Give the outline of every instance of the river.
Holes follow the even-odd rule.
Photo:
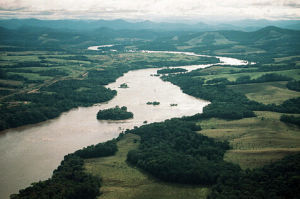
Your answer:
[[[161,121],[176,117],[189,116],[202,112],[203,107],[209,104],[209,102],[184,94],[178,87],[168,82],[162,81],[159,77],[153,76],[158,69],[142,69],[128,72],[106,87],[117,90],[118,95],[106,103],[97,104],[90,107],[80,107],[61,114],[58,118],[37,124],[8,130],[0,134],[0,198],[3,199],[8,198],[10,194],[17,193],[19,189],[27,187],[30,183],[49,178],[54,170],[58,166],[65,155],[83,147],[112,139],[118,136],[121,131],[136,126],[141,126],[145,120],[149,123]],[[126,107],[134,114],[134,118],[129,120],[121,121],[98,121],[95,116],[99,110],[113,107],[117,105]],[[230,64],[235,65],[242,64],[246,64],[244,61],[231,58],[219,58],[225,64]],[[211,65],[195,65],[180,67],[189,70],[206,67]],[[157,106],[145,104],[149,101],[157,101],[161,104]],[[121,83],[126,83],[129,88],[119,88]],[[97,47],[88,47],[94,51]],[[169,52],[168,53],[187,53],[185,52]],[[191,56],[202,56],[192,53]],[[156,53],[153,51],[147,51],[147,53]],[[170,106],[170,104],[179,104],[176,106]]]

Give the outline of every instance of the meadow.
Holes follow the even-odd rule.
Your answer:
[[[102,194],[99,198],[104,199],[141,199],[139,198],[148,199],[164,198],[167,199],[196,198],[200,199],[205,198],[209,193],[209,188],[198,186],[175,184],[163,182],[128,164],[126,161],[128,151],[135,149],[139,146],[140,136],[133,134],[127,134],[117,143],[118,151],[114,156],[90,159],[86,159],[84,167],[86,172],[102,178],[102,186],[100,190]]]

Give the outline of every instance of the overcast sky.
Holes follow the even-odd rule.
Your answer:
[[[222,20],[243,19],[247,18],[254,19],[270,19],[274,20],[283,19],[300,19],[300,0],[0,0],[0,18],[28,18],[53,19],[121,19],[144,20],[164,21],[169,20]]]

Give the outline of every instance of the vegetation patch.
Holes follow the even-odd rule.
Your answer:
[[[276,104],[278,105],[289,99],[293,98],[300,97],[300,93],[286,89],[286,81],[282,82],[274,82],[260,83],[242,84],[230,86],[228,87],[230,88],[237,92],[239,92],[246,95],[250,100],[252,100],[265,104]]]
[[[293,124],[300,126],[300,117],[296,117],[292,115],[288,116],[290,115],[283,115],[280,117],[280,121],[288,123]]]
[[[228,198],[285,198],[297,198],[300,194],[300,184],[299,180],[300,170],[300,152],[299,154],[288,156],[281,160],[270,165],[265,166],[262,168],[255,169],[251,171],[247,170],[238,174],[230,176],[225,175],[221,177],[216,185],[212,187],[212,192],[209,198],[224,198],[225,195]]]
[[[129,88],[127,84],[125,83],[124,83],[120,85],[119,88]]]
[[[127,107],[123,106],[121,108],[118,106],[116,106],[116,107],[108,109],[100,110],[99,111],[97,114],[97,119],[100,120],[123,120],[133,118],[133,113],[127,111]]]
[[[30,186],[25,189],[19,191],[19,194],[12,194],[11,197],[13,199],[28,199],[53,198],[76,199],[94,199],[100,195],[99,187],[101,186],[101,178],[93,176],[84,172],[84,158],[96,157],[109,156],[114,154],[117,150],[116,142],[117,141],[113,140],[108,142],[99,144],[94,146],[90,146],[75,152],[71,154],[66,155],[58,168],[54,170],[53,174],[51,178],[47,180],[34,183]]]
[[[181,68],[168,68],[166,69],[161,69],[157,71],[157,74],[163,74],[174,73],[185,72],[188,70]]]
[[[155,101],[151,102],[150,101],[145,104],[150,105],[152,105],[157,106],[155,105],[160,105],[160,102]]]
[[[195,198],[206,199],[209,192],[209,188],[201,186],[167,183],[150,176],[126,162],[127,154],[130,150],[137,150],[140,144],[140,136],[135,134],[127,133],[117,141],[118,150],[114,156],[90,159],[86,159],[84,166],[86,172],[94,176],[101,177],[102,180],[101,185],[101,195],[98,199],[141,199],[139,198],[148,199],[160,198],[169,199]]]
[[[201,134],[224,141],[228,141],[232,149],[226,152],[224,158],[226,160],[240,165],[243,169],[250,168],[261,167],[282,158],[284,155],[288,155],[300,151],[300,141],[299,128],[294,125],[288,125],[280,121],[281,113],[267,112],[254,112],[258,117],[246,118],[231,121],[213,118],[205,120],[201,120],[199,123],[202,128]]]
[[[300,81],[289,81],[286,86],[287,86],[287,88],[291,90],[300,91]]]
[[[239,170],[239,167],[223,161],[223,156],[225,152],[229,147],[228,143],[224,142],[216,142],[212,139],[194,132],[196,130],[200,130],[200,127],[195,125],[193,122],[188,122],[174,119],[160,123],[155,123],[147,125],[129,131],[126,133],[133,133],[141,136],[141,143],[138,149],[129,151],[126,159],[132,164],[165,181],[190,184],[196,184],[209,185],[214,184],[219,176],[223,173],[229,172],[229,170]]]

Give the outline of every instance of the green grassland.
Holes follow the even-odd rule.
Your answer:
[[[154,54],[137,52],[133,53],[116,53],[96,54],[92,54],[88,51],[83,51],[81,55],[85,56],[87,60],[76,59],[78,52],[74,50],[74,54],[61,51],[54,52],[52,51],[25,51],[13,52],[0,52],[0,68],[9,76],[17,75],[26,79],[11,79],[8,77],[0,77],[1,88],[5,89],[7,85],[17,85],[20,87],[12,89],[12,93],[25,92],[29,92],[48,84],[66,79],[71,79],[84,78],[90,70],[101,70],[107,67],[121,67],[124,65],[128,66],[133,65],[134,67],[138,66],[139,68],[154,67],[158,67],[157,63],[169,62],[174,63],[180,61],[186,64],[198,62],[196,63],[202,64],[202,59],[198,57],[179,54],[155,53]],[[44,64],[39,66],[14,67],[18,64],[28,62]],[[58,75],[47,75],[47,71],[50,71],[54,69],[64,73],[63,77]],[[45,73],[44,75],[40,75],[41,71]],[[39,82],[33,82],[37,80]]]
[[[259,167],[279,159],[289,154],[299,152],[300,150],[300,129],[296,125],[286,124],[280,121],[281,113],[267,112],[255,112],[257,117],[229,121],[213,118],[199,122],[199,123],[203,129],[200,133],[221,140],[228,140],[233,149],[226,152],[224,159],[238,164],[243,168],[252,168]]]
[[[273,103],[278,105],[289,99],[294,98],[300,97],[300,93],[298,92],[287,89],[286,86],[287,82],[267,82],[263,83],[259,83],[243,84],[228,86],[229,87],[234,90],[241,93],[246,95],[250,100],[252,100],[266,104],[271,104]]]
[[[139,198],[148,199],[154,199],[161,198],[168,199],[195,198],[199,199],[204,198],[208,195],[209,189],[204,187],[183,185],[177,184],[165,183],[154,178],[127,164],[126,159],[128,151],[137,148],[139,144],[139,136],[132,134],[127,134],[117,143],[118,147],[118,152],[113,156],[101,158],[89,159],[85,160],[85,168],[87,172],[93,175],[100,176],[102,179],[102,185],[101,189],[102,195],[98,198],[105,199],[141,199]]]
[[[294,79],[299,79],[300,77],[300,69],[284,70],[279,71],[261,72],[249,72],[231,73],[225,72],[225,70],[218,72],[216,70],[218,69],[214,66],[211,70],[212,75],[206,75],[204,79],[209,80],[217,78],[226,78],[230,81],[234,81],[238,78],[242,76],[250,76],[252,80],[253,79],[259,78],[261,76],[265,74],[276,73],[274,74],[282,75],[290,77]],[[214,69],[216,71],[215,74],[213,72]],[[203,78],[203,76],[199,76],[199,78]]]

